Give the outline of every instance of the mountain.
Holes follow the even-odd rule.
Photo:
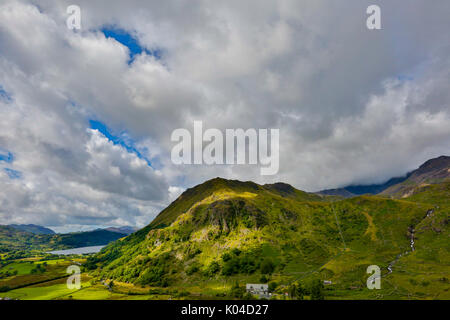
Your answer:
[[[409,174],[407,179],[400,183],[392,186],[382,191],[380,194],[391,196],[398,198],[407,198],[422,188],[432,185],[450,181],[450,157],[446,156],[442,156],[437,158],[429,160],[422,165],[420,167]]]
[[[0,225],[0,252],[8,252],[28,250],[45,250],[51,248],[48,244],[52,236],[51,235],[35,234],[17,229],[10,226],[4,225]]]
[[[357,196],[358,195],[347,190],[347,188],[337,188],[335,189],[328,189],[317,192],[318,195],[331,196],[335,196],[345,198],[349,198]]]
[[[316,193],[322,195],[337,196],[348,198],[365,194],[374,194],[393,195],[400,195],[400,197],[411,191],[417,186],[424,183],[429,184],[438,183],[450,179],[450,157],[446,156],[442,156],[437,158],[429,160],[422,165],[417,169],[408,173],[403,177],[395,177],[382,184],[362,185],[353,185],[341,188],[323,190]]]
[[[9,226],[15,229],[28,232],[35,234],[54,234],[56,233],[52,230],[48,228],[37,225],[31,224],[11,224]]]
[[[46,251],[58,249],[67,249],[79,247],[105,245],[111,242],[126,236],[126,234],[104,230],[97,230],[85,232],[81,232],[62,234],[36,234],[29,232],[20,230],[10,226],[4,225],[0,225],[0,252],[28,251],[33,250]]]
[[[413,198],[399,200],[375,196],[359,196],[348,199],[341,199],[303,192],[283,183],[267,185],[216,178],[187,190],[163,211],[145,228],[109,245],[93,258],[89,258],[86,267],[90,269],[92,275],[104,279],[114,279],[117,283],[128,282],[138,286],[168,287],[195,292],[202,291],[211,296],[223,294],[237,281],[242,284],[271,280],[281,289],[295,282],[307,283],[316,279],[332,281],[334,289],[326,294],[344,297],[375,298],[381,296],[392,299],[410,297],[450,298],[449,284],[446,275],[450,274],[450,245],[449,240],[450,203],[448,195],[449,189],[441,185],[440,197],[433,198],[434,190],[424,191]],[[366,270],[369,265],[377,265],[382,269],[383,285],[382,290],[367,290],[366,285],[367,275]]]
[[[340,196],[345,198],[349,198],[360,195],[366,194],[370,194],[374,195],[382,192],[392,186],[400,183],[404,181],[408,178],[411,173],[409,173],[403,177],[397,177],[389,179],[387,182],[381,184],[361,185],[351,185],[343,188],[329,189],[323,190],[316,193],[318,194],[325,195],[329,195]]]
[[[56,245],[62,245],[66,247],[71,248],[90,246],[94,246],[105,245],[111,242],[127,236],[126,234],[113,231],[103,230],[92,230],[94,231],[79,232],[63,234],[59,234],[51,239],[51,243],[53,243]]]
[[[129,234],[133,233],[139,229],[134,227],[128,226],[123,226],[121,227],[110,227],[103,230],[105,230],[118,233],[129,235]]]

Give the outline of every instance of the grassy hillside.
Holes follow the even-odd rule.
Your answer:
[[[6,252],[24,250],[28,249],[33,250],[47,249],[50,248],[49,244],[49,240],[52,236],[40,234],[38,235],[28,232],[19,230],[10,226],[0,225],[0,252]]]
[[[187,288],[192,291],[196,288],[209,288],[209,293],[219,295],[230,289],[235,280],[241,283],[276,282],[275,288],[281,292],[294,282],[308,283],[316,279],[332,281],[332,285],[327,288],[327,296],[334,298],[386,298],[427,297],[450,298],[447,276],[450,272],[450,262],[448,242],[448,207],[443,205],[447,201],[441,199],[441,206],[437,206],[432,199],[395,200],[372,196],[363,196],[337,201],[300,191],[286,184],[278,184],[261,186],[254,183],[214,179],[186,191],[148,226],[124,239],[108,246],[87,264],[93,275],[141,286]],[[383,281],[383,290],[367,290],[366,285],[366,270],[369,265],[378,265],[382,269]],[[415,242],[415,252],[411,247],[412,238]]]

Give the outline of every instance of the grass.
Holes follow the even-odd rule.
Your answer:
[[[77,289],[68,289],[66,284],[56,284],[56,285],[33,287],[29,287],[13,290],[9,292],[5,293],[0,293],[0,297],[8,297],[13,299],[28,300],[49,300],[59,298],[73,293],[77,291]]]
[[[18,271],[18,275],[26,275],[30,274],[31,270],[37,266],[33,263],[26,261],[21,261],[13,263],[7,265],[2,268],[0,268],[0,272],[11,271],[9,272],[17,270]]]

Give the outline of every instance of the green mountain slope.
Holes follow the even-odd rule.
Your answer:
[[[327,296],[334,297],[375,298],[379,297],[392,298],[414,297],[418,295],[449,298],[449,285],[442,274],[449,274],[448,206],[437,207],[432,201],[405,201],[372,196],[363,196],[337,201],[300,191],[286,184],[260,185],[250,182],[229,181],[217,178],[188,190],[168,207],[148,226],[122,240],[112,243],[88,262],[88,267],[94,270],[93,275],[139,285],[187,287],[197,286],[201,288],[214,286],[218,292],[229,285],[231,281],[258,283],[262,274],[267,274],[282,287],[297,281],[307,282],[317,278],[330,281],[334,284]],[[367,290],[366,285],[366,270],[369,265],[377,265],[382,269],[383,281],[383,290]],[[411,283],[421,283],[421,277],[433,285],[430,290],[412,287]],[[413,252],[410,244],[413,239],[415,248]],[[440,229],[437,233],[433,231],[433,227]],[[399,270],[409,270],[406,275]]]

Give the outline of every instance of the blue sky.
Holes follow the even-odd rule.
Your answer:
[[[134,140],[124,131],[117,134],[112,131],[106,124],[100,121],[89,119],[90,128],[97,130],[101,133],[112,142],[116,145],[119,145],[126,149],[129,153],[134,153],[141,159],[145,160],[150,167],[152,167],[151,163],[138,149],[135,144],[136,144]]]
[[[4,168],[5,173],[6,172],[10,179],[18,179],[22,177],[22,173],[19,171],[8,168]]]
[[[129,64],[133,62],[136,55],[139,55],[143,53],[154,56],[157,60],[161,59],[162,52],[160,49],[150,50],[144,47],[142,47],[138,40],[131,33],[126,31],[126,30],[115,27],[105,27],[101,29],[105,37],[114,39],[120,43],[128,48],[130,52],[130,58],[128,62]]]
[[[14,159],[14,157],[12,153],[8,151],[4,151],[0,150],[0,162],[3,161],[7,163],[12,163]]]
[[[0,163],[5,164],[12,164],[14,160],[14,156],[11,152],[4,150],[0,150]],[[3,169],[6,173],[10,179],[18,179],[22,177],[22,173],[19,171],[4,167]]]
[[[161,59],[162,52],[160,49],[150,50],[140,45],[139,41],[129,32],[123,29],[112,26],[101,28],[101,31],[105,36],[105,37],[114,39],[129,49],[130,58],[128,62],[130,65],[134,60],[135,56],[143,53],[154,56],[157,60]],[[140,159],[144,159],[151,168],[152,166],[151,162],[136,148],[135,141],[124,131],[117,134],[112,131],[106,124],[98,120],[89,120],[91,129],[95,129],[102,133],[107,138],[115,144],[124,147],[128,152],[136,154]]]
[[[3,87],[4,86],[0,85],[0,99],[4,100],[11,103],[12,99],[11,95],[7,92],[6,91]]]

